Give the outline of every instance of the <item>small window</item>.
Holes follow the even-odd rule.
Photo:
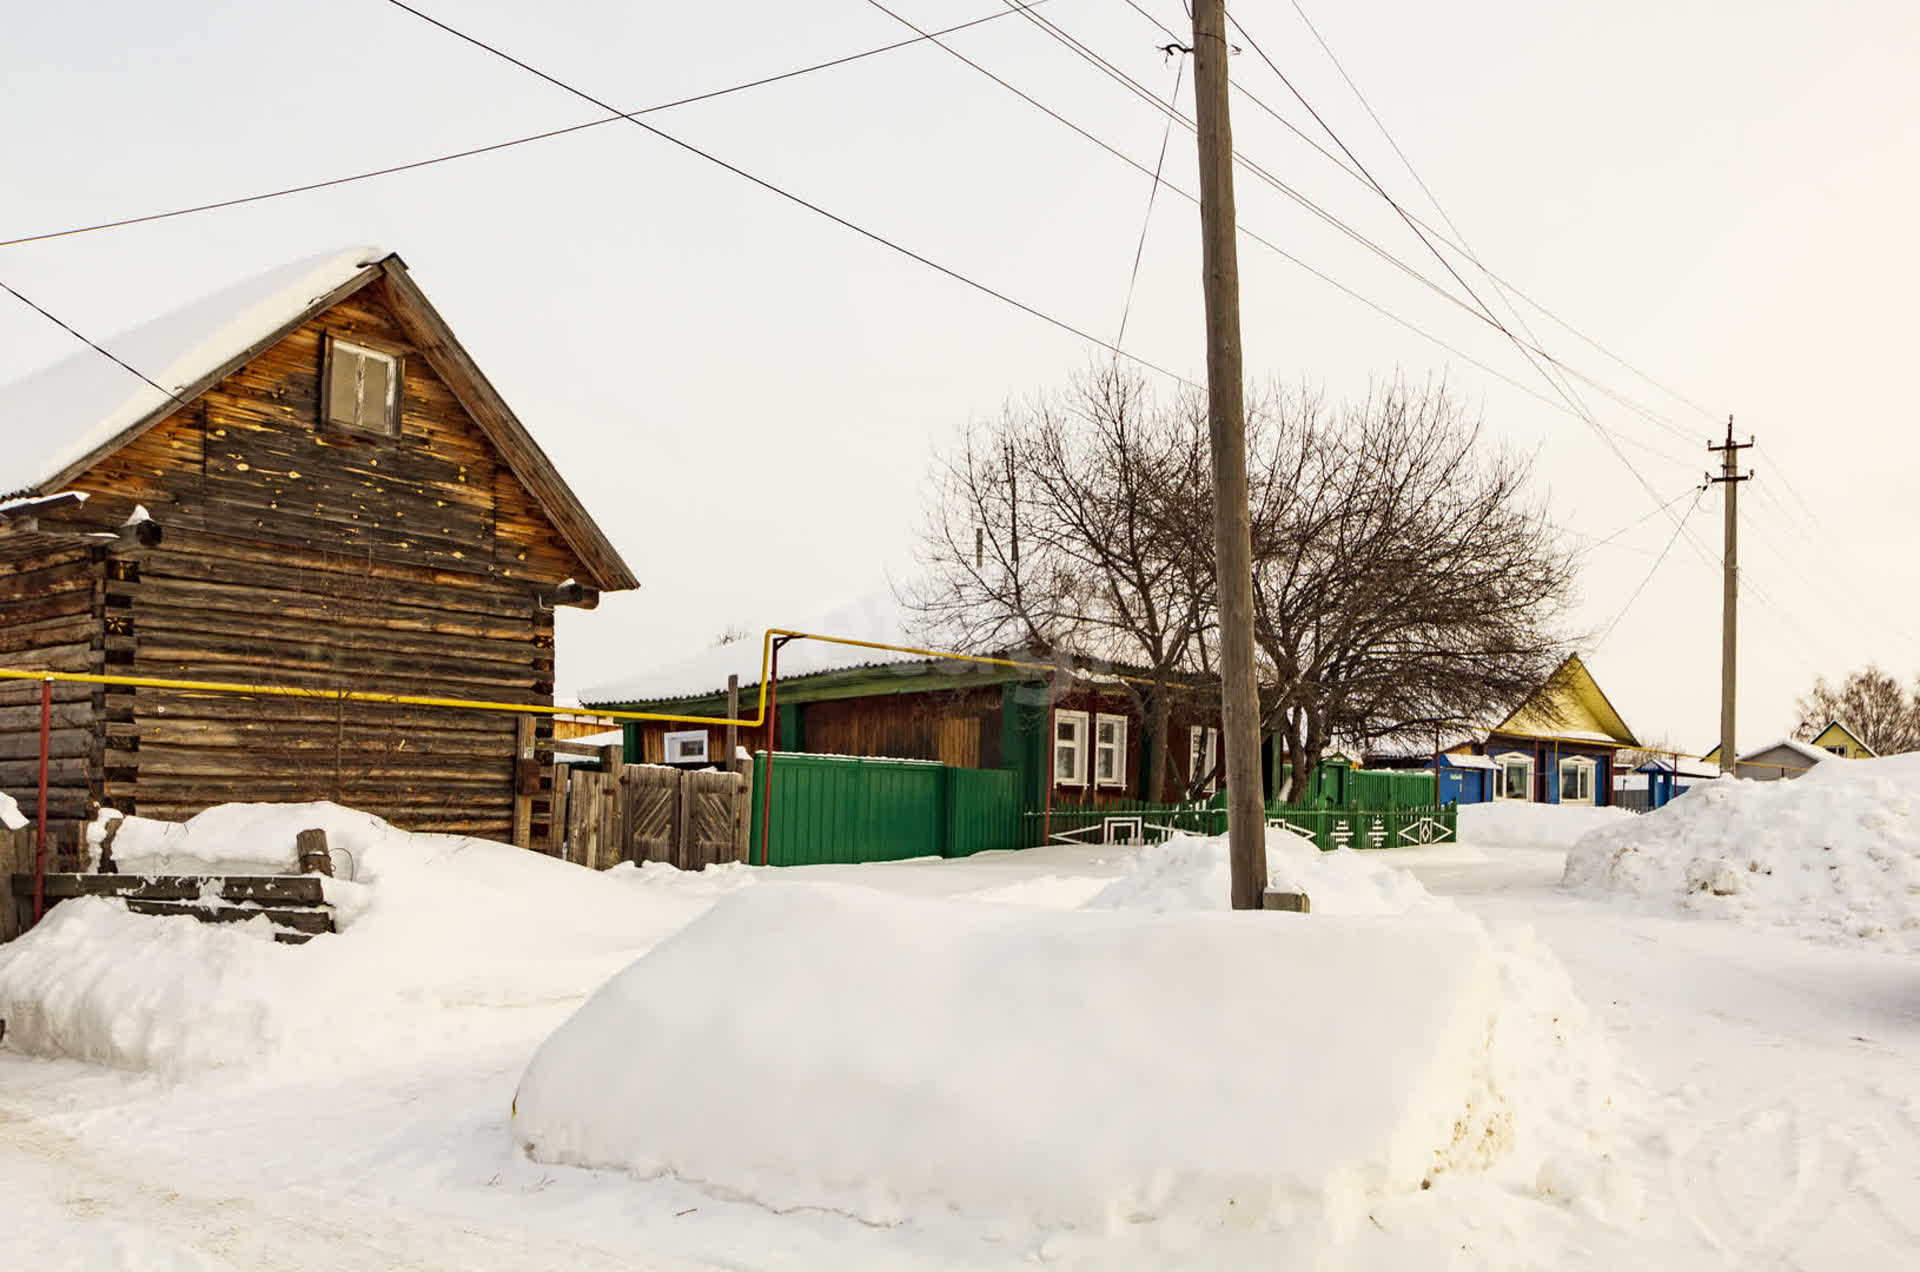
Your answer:
[[[1846,745],[1829,745],[1824,749],[1837,756],[1845,757],[1847,753]]]
[[[1497,758],[1499,781],[1495,793],[1498,800],[1530,801],[1532,797],[1532,777],[1533,767],[1531,759],[1523,756],[1508,755]]]
[[[1587,758],[1566,758],[1560,763],[1560,803],[1592,803],[1594,799],[1595,762]]]
[[[358,431],[397,437],[399,430],[400,359],[396,356],[337,338],[328,338],[323,376],[322,418],[325,423]]]
[[[685,731],[667,732],[664,736],[664,750],[665,762],[669,764],[706,763],[709,759],[707,730],[691,730]]]
[[[1189,777],[1190,787],[1198,787],[1210,796],[1218,787],[1217,763],[1218,751],[1218,731],[1216,727],[1190,726],[1189,751]]]
[[[1084,712],[1057,712],[1055,716],[1054,761],[1054,778],[1056,785],[1085,786],[1087,782],[1087,745],[1088,715]]]
[[[1124,716],[1101,714],[1095,718],[1094,770],[1096,787],[1124,787],[1126,783],[1125,771],[1127,720]]]

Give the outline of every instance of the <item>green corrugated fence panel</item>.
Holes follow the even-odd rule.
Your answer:
[[[1022,847],[1020,775],[1015,771],[959,768],[945,769],[947,783],[945,855],[951,857],[968,856],[981,851],[1010,849]]]
[[[1021,846],[1019,774],[1010,771],[962,769],[918,761],[831,757],[780,753],[773,762],[772,829],[766,857],[771,865],[844,864],[897,860],[930,855],[956,856]],[[760,863],[767,760],[763,752],[755,754],[750,861]]]

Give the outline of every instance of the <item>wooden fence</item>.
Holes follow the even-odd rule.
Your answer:
[[[685,771],[663,766],[612,764],[593,769],[557,764],[554,783],[554,856],[599,870],[623,862],[662,861],[684,870],[696,870],[710,864],[747,860],[750,785],[747,776],[737,771]]]

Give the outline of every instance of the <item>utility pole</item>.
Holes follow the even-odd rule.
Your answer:
[[[1225,0],[1194,0],[1192,18],[1206,322],[1210,433],[1219,618],[1223,737],[1228,788],[1231,901],[1234,909],[1261,909],[1266,891],[1265,808],[1260,767],[1259,710],[1252,609],[1252,565],[1238,287],[1236,227],[1232,172],[1233,150],[1229,117]]]
[[[1718,445],[1709,442],[1708,451],[1722,455],[1722,467],[1720,476],[1707,475],[1709,481],[1723,486],[1724,508],[1722,648],[1719,766],[1722,773],[1736,773],[1737,757],[1735,748],[1738,578],[1737,494],[1739,483],[1752,479],[1752,472],[1742,475],[1738,472],[1738,452],[1751,447],[1753,443],[1735,443],[1733,433],[1733,417],[1729,415],[1725,441]]]

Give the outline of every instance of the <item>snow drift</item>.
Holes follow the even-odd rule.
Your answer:
[[[1920,823],[1914,816],[1920,797],[1920,755],[1821,764],[1799,779],[1764,782],[1722,780],[1699,784],[1664,808],[1587,835],[1570,848],[1562,882],[1570,890],[1643,899],[1695,913],[1788,927],[1837,939],[1863,939],[1906,950],[1920,949]]]
[[[1179,837],[1141,852],[1128,872],[1075,912],[807,885],[737,892],[609,983],[535,1053],[516,1096],[515,1137],[537,1160],[678,1178],[777,1209],[818,1206],[882,1225],[943,1211],[1043,1228],[1106,1228],[1152,1219],[1211,1226],[1279,1226],[1307,1212],[1352,1221],[1363,1199],[1421,1187],[1444,1171],[1497,1165],[1523,1190],[1599,1179],[1613,1073],[1563,972],[1523,931],[1495,934],[1383,862],[1352,852],[1320,853],[1276,832],[1270,846],[1276,876],[1311,893],[1312,915],[1226,912],[1225,840]]]
[[[59,903],[33,931],[0,949],[0,1017],[7,1021],[6,1045],[23,1051],[173,1075],[226,1067],[255,1073],[397,1064],[465,1049],[523,1045],[577,1006],[588,992],[752,873],[738,866],[688,876],[661,866],[596,873],[502,844],[454,836],[404,833],[368,813],[322,804],[218,806],[176,827],[130,819],[114,842],[123,862],[170,872],[221,864],[260,872],[290,853],[298,830],[321,826],[356,876],[326,884],[340,931],[299,946],[276,945],[266,919],[212,927],[186,917],[134,916],[118,900],[80,899]]]
[[[1477,1149],[1489,1103],[1482,1066],[1499,973],[1484,931],[1468,919],[1407,924],[1280,915],[1053,912],[968,902],[894,897],[855,887],[799,886],[737,892],[608,984],[535,1053],[517,1092],[515,1133],[538,1160],[679,1177],[777,1208],[825,1207],[890,1224],[925,1206],[1061,1226],[1105,1225],[1182,1214],[1217,1222],[1272,1223],[1293,1203],[1406,1190]]]

